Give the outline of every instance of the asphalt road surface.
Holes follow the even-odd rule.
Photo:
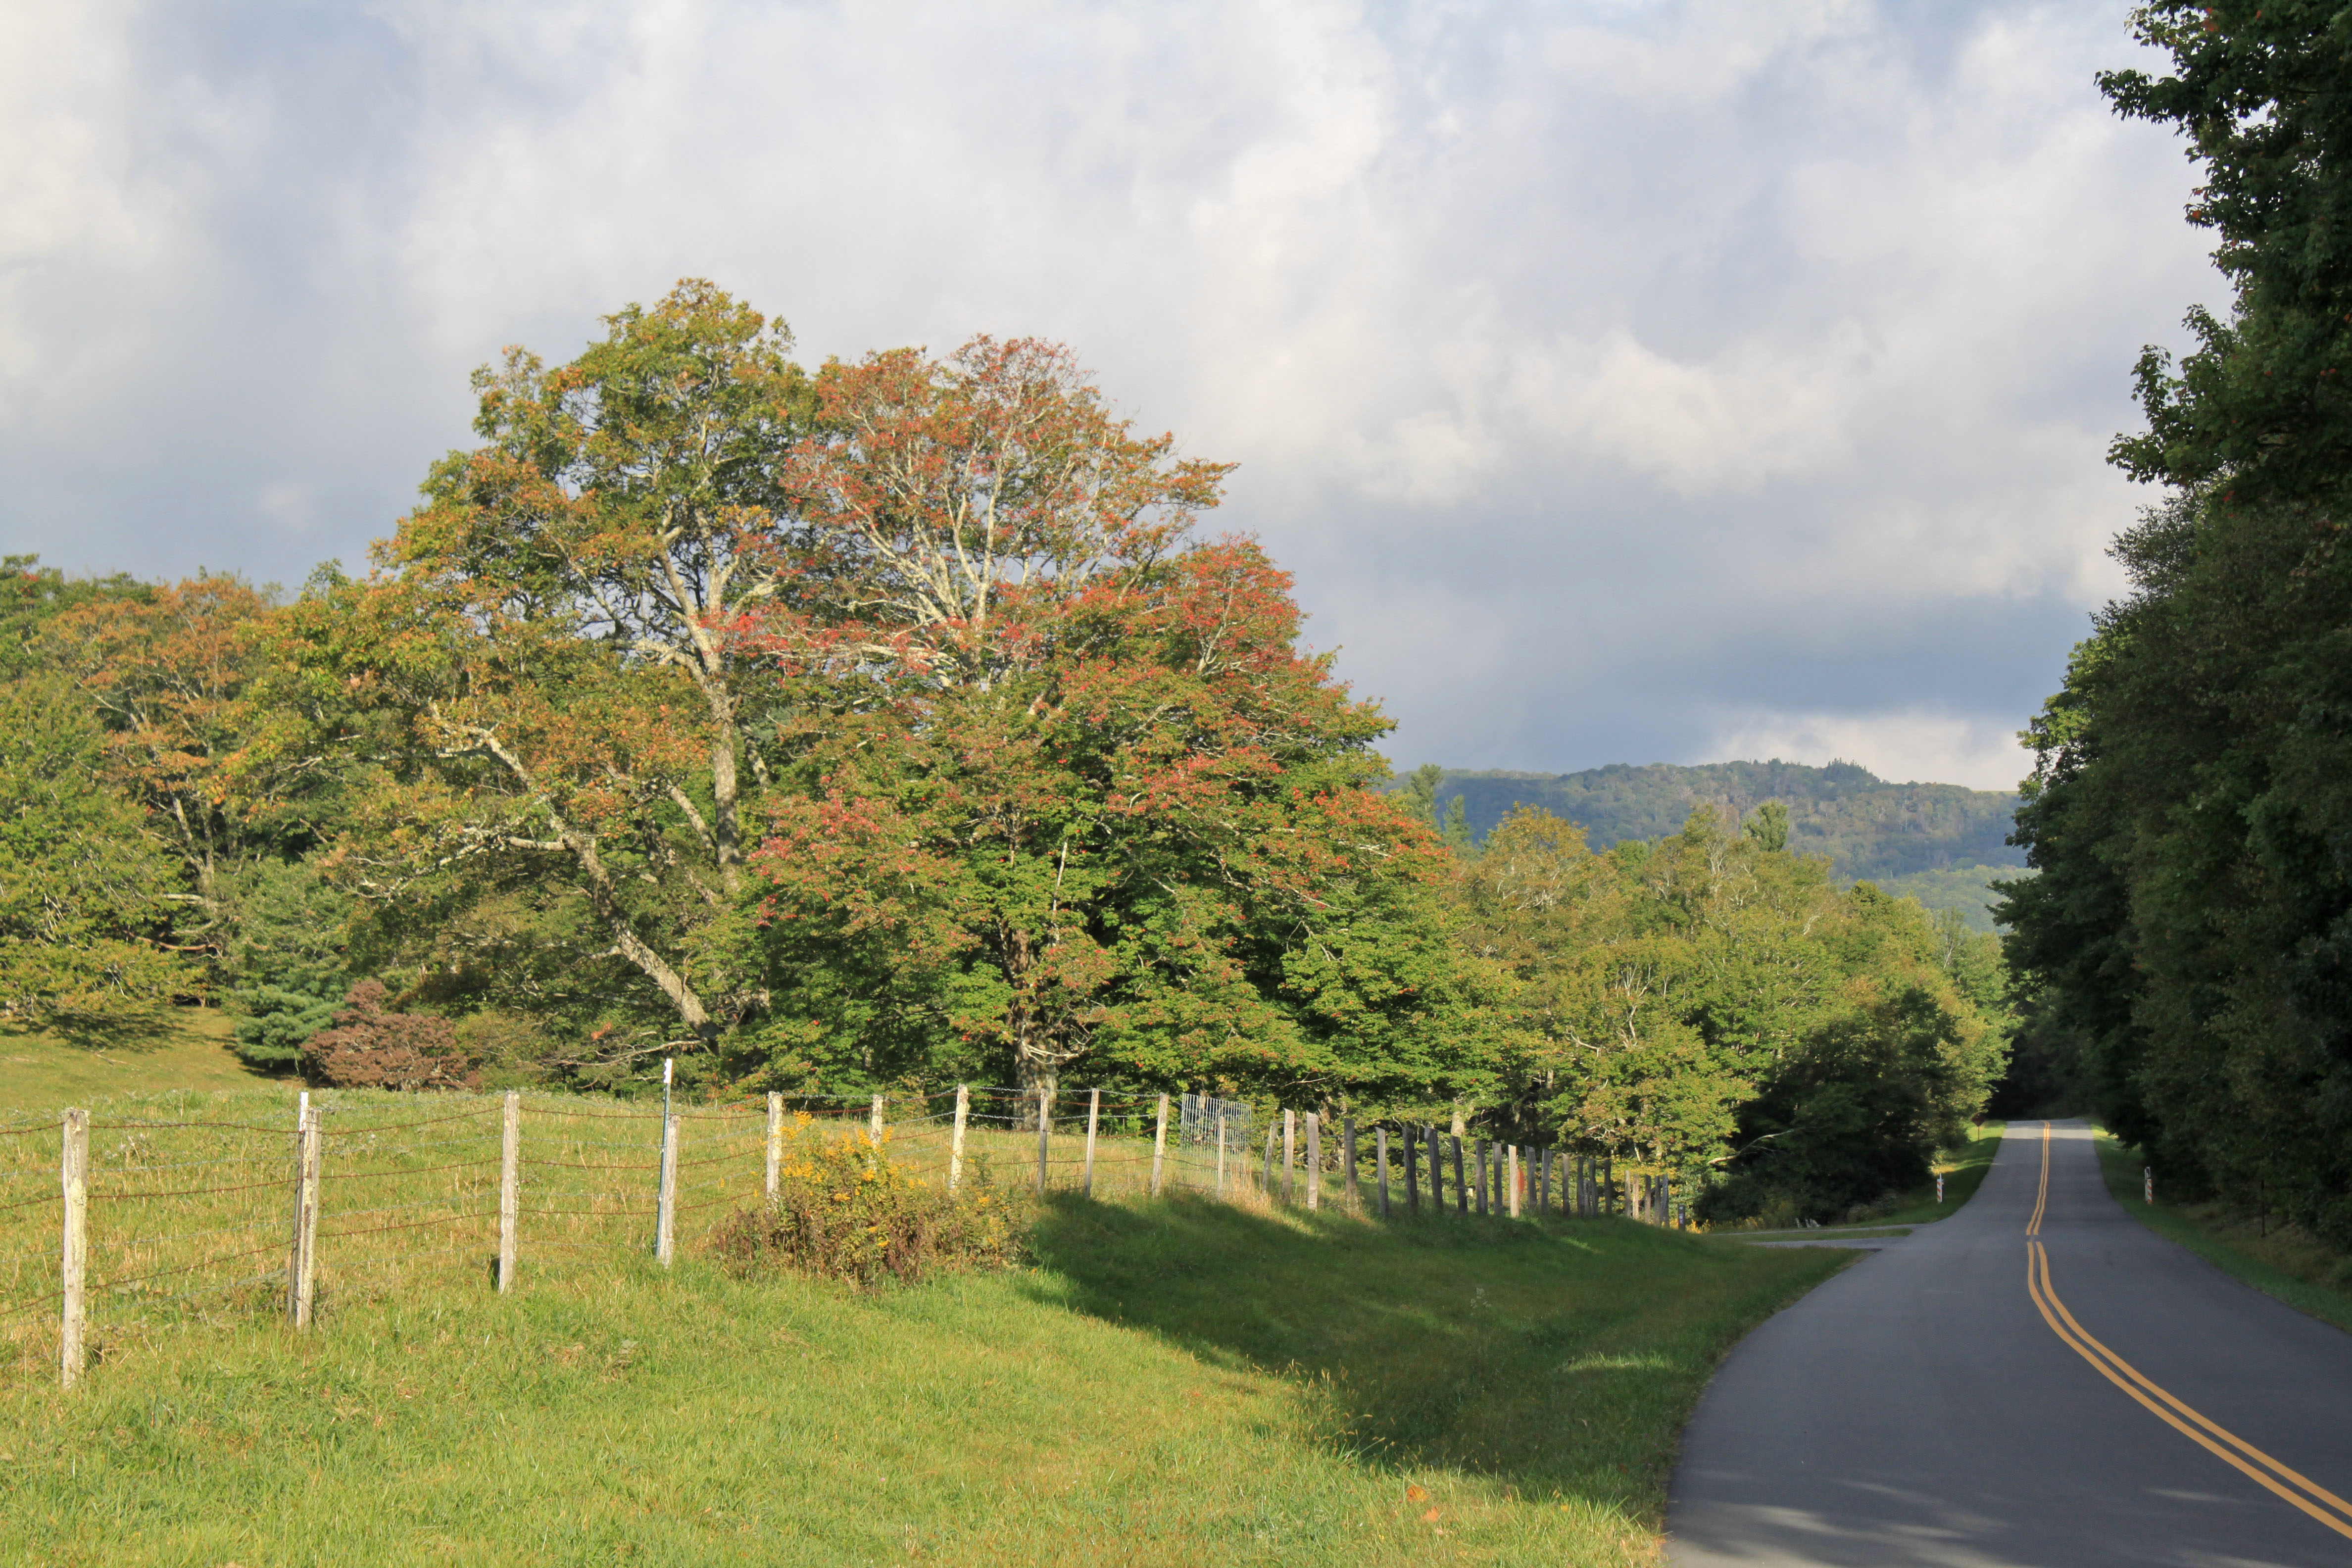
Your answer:
[[[2108,1194],[2084,1124],[2014,1122],[1976,1197],[1952,1217],[1863,1259],[1758,1329],[1724,1363],[1691,1421],[1670,1494],[1668,1561],[1683,1568],[1814,1563],[1874,1568],[2109,1564],[2347,1565],[2352,1554],[2352,1337],[2263,1296],[2150,1231]]]

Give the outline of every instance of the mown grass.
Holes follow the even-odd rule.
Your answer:
[[[0,1388],[0,1559],[35,1563],[1264,1563],[1653,1562],[1675,1435],[1717,1358],[1755,1321],[1851,1259],[1831,1252],[1756,1250],[1618,1221],[1365,1221],[1174,1198],[1109,1205],[1056,1195],[1037,1224],[1034,1268],[861,1294],[804,1279],[736,1279],[691,1255],[666,1275],[635,1255],[527,1275],[513,1296],[490,1294],[478,1258],[331,1304],[311,1333],[297,1337],[262,1305],[116,1336],[72,1396],[22,1361]]]
[[[1934,1169],[1946,1176],[1944,1202],[1935,1202],[1932,1184],[1872,1224],[1885,1226],[1914,1226],[1945,1218],[1965,1205],[1975,1194],[1998,1154],[2005,1131],[2005,1122],[1989,1121],[1971,1129],[1967,1142],[1937,1157]]]
[[[79,1044],[42,1033],[0,1031],[0,1110],[49,1110],[125,1093],[183,1089],[204,1091],[246,1088],[269,1081],[246,1066],[229,1047],[234,1020],[216,1008],[175,1009],[172,1029],[150,1038]]]
[[[2144,1157],[2102,1129],[2095,1133],[2095,1145],[2108,1189],[2120,1204],[2155,1231],[2189,1249],[2244,1282],[2305,1313],[2352,1331],[2352,1268],[2344,1256],[2298,1227],[2263,1222],[2218,1203],[2172,1205],[2160,1194],[2153,1205],[2145,1201],[2143,1184]]]

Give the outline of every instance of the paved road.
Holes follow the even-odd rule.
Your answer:
[[[1692,1420],[1670,1493],[1668,1560],[1681,1568],[1809,1564],[1873,1568],[2127,1564],[2352,1564],[2352,1337],[2274,1302],[2149,1231],[2107,1194],[2086,1126],[2015,1122],[1976,1197],[1956,1215],[1861,1261],[1759,1329],[1726,1361]]]

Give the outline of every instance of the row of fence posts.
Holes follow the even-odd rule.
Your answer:
[[[84,1108],[63,1112],[60,1382],[68,1389],[78,1384],[85,1362],[89,1112]],[[318,1265],[317,1238],[324,1137],[320,1110],[304,1091],[296,1119],[285,1311],[294,1329],[308,1330],[314,1310]],[[1457,1212],[1488,1214],[1490,1187],[1496,1208],[1520,1216],[1522,1148],[1474,1140],[1476,1182],[1466,1179],[1463,1137],[1449,1138]],[[1616,1213],[1616,1185],[1609,1160],[1565,1156],[1554,1148],[1528,1150],[1537,1212],[1549,1212],[1552,1169],[1566,1158],[1560,1212],[1586,1216]],[[502,1097],[496,1290],[509,1292],[516,1280],[520,1184],[521,1095],[510,1090]],[[671,1062],[666,1060],[654,1257],[666,1268],[675,1260],[678,1141]],[[779,1194],[784,1122],[784,1095],[767,1094],[764,1194],[772,1204]],[[1627,1178],[1625,1213],[1662,1221],[1672,1213],[1667,1177]],[[1321,1207],[1321,1118],[1304,1114],[1305,1206]],[[958,1085],[950,1149],[948,1189],[961,1186],[971,1103],[970,1086]],[[1280,1128],[1284,1201],[1296,1202],[1300,1115],[1286,1109]],[[1150,1191],[1156,1196],[1164,1192],[1170,1096],[1158,1096]],[[1360,1204],[1357,1129],[1349,1115],[1342,1119],[1342,1176],[1347,1204]],[[1036,1189],[1046,1190],[1055,1094],[1038,1095]],[[1377,1210],[1382,1218],[1391,1216],[1391,1129],[1376,1128]],[[1088,1091],[1081,1189],[1091,1196],[1102,1091]],[[1442,1211],[1444,1200],[1441,1133],[1426,1128],[1427,1186],[1432,1207]],[[1420,1212],[1419,1135],[1403,1139],[1402,1169],[1406,1210]],[[877,1147],[887,1132],[885,1096],[872,1097],[867,1133]],[[1275,1127],[1268,1122],[1265,1193],[1275,1194]],[[1220,1121],[1217,1189],[1223,1193],[1226,1148]]]

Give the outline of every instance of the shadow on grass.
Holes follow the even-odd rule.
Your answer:
[[[1031,1288],[1069,1309],[1163,1336],[1210,1363],[1281,1373],[1303,1387],[1312,1439],[1378,1464],[1454,1468],[1502,1478],[1531,1494],[1555,1493],[1655,1514],[1677,1431],[1717,1359],[1749,1325],[1847,1260],[1715,1244],[1619,1219],[1528,1222],[1448,1216],[1369,1222],[1339,1215],[1255,1210],[1185,1196],[1125,1205],[1057,1195],[1041,1210],[1035,1249],[1049,1271]]]

